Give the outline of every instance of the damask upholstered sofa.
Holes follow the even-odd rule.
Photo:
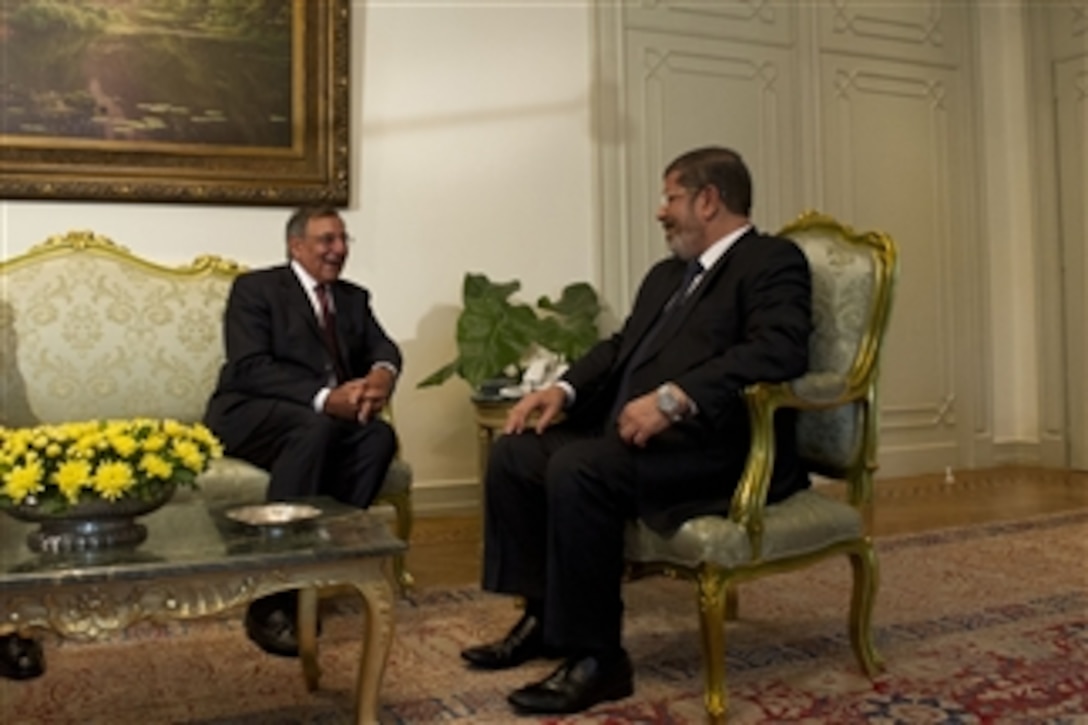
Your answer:
[[[110,240],[90,232],[73,232],[50,239],[18,256],[0,263],[0,425],[15,427],[104,418],[154,417],[190,422],[200,420],[223,360],[222,317],[232,280],[242,269],[237,263],[206,255],[186,266],[168,267],[138,257]],[[224,457],[199,478],[201,497],[236,495],[240,487],[256,501],[263,499],[268,474],[240,460]],[[408,542],[412,528],[411,469],[397,456],[377,501],[395,508],[397,536]],[[395,559],[395,575],[402,590],[412,585],[401,555]]]

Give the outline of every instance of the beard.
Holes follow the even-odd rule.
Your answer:
[[[693,232],[680,229],[673,227],[668,227],[665,232],[665,238],[667,246],[674,256],[685,261],[687,261],[697,256],[698,243]]]

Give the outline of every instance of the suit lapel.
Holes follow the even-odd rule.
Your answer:
[[[286,302],[290,314],[301,317],[313,335],[317,343],[323,346],[321,331],[315,310],[306,291],[290,266],[284,266],[281,278],[281,283],[284,290],[283,298]]]
[[[617,367],[621,368],[627,365],[631,356],[638,347],[643,338],[649,333],[664,310],[668,301],[679,285],[683,277],[683,266],[678,264],[662,283],[651,300],[646,303],[637,318],[632,317],[630,334],[625,336],[624,346],[617,361]]]
[[[693,310],[697,307],[716,285],[725,268],[735,256],[738,248],[754,239],[758,234],[754,227],[734,242],[730,247],[701,278],[699,284],[678,310],[674,310],[664,325],[656,334],[639,364],[640,367],[654,357],[683,327]]]

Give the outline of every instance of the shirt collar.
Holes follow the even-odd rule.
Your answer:
[[[699,260],[704,270],[709,270],[733,245],[736,241],[754,227],[750,224],[747,224],[720,238],[709,247],[699,256]]]
[[[297,260],[291,260],[290,266],[296,277],[305,290],[312,295],[318,283],[302,266]]]

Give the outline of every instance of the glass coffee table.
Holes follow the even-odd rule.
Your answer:
[[[361,594],[365,611],[356,694],[357,722],[377,722],[379,688],[393,636],[394,589],[390,571],[392,555],[403,552],[408,545],[392,535],[383,521],[368,512],[321,498],[300,502],[321,512],[316,516],[286,523],[241,523],[227,515],[241,506],[263,502],[184,492],[159,510],[141,519],[150,532],[146,541],[134,548],[63,554],[31,552],[25,538],[36,527],[3,516],[0,528],[0,635],[15,631],[31,637],[36,629],[47,629],[66,637],[84,640],[102,639],[141,621],[190,619],[214,615],[278,591],[300,588],[299,637],[303,673],[308,689],[316,690],[319,678],[316,629],[318,589],[332,586],[352,588]]]

